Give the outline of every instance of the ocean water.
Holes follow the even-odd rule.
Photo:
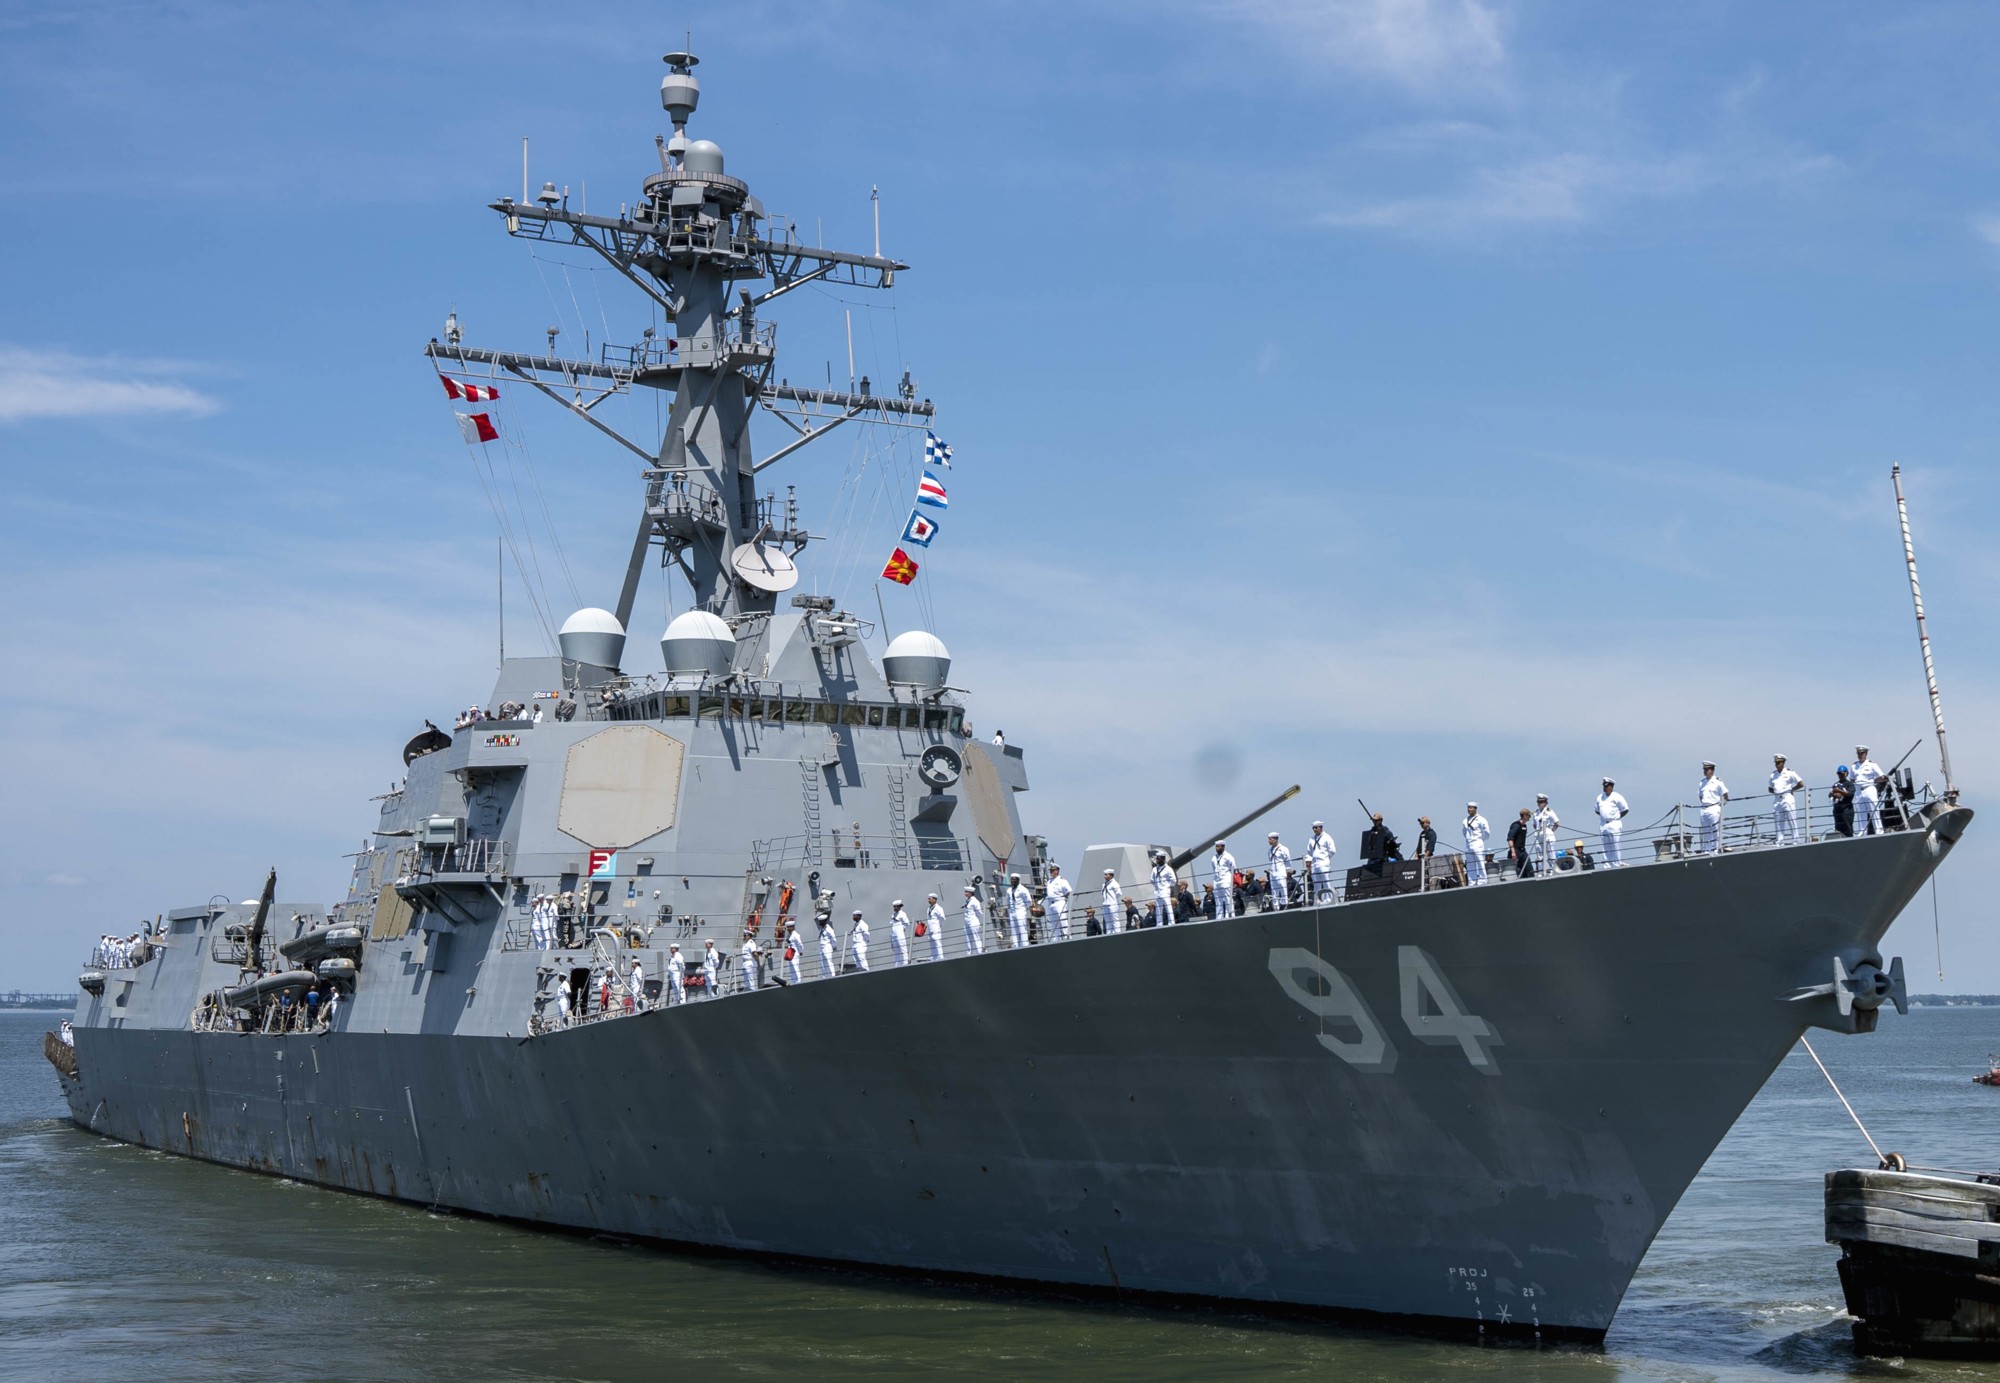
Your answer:
[[[749,1375],[796,1380],[903,1378],[1209,1380],[1256,1379],[1791,1379],[1816,1374],[1915,1379],[2000,1378],[2000,1366],[1857,1359],[1850,1350],[1831,1247],[1822,1241],[1821,1173],[1869,1161],[1867,1147],[1804,1052],[1794,1051],[1714,1156],[1655,1242],[1602,1349],[1467,1346],[1229,1314],[1075,1304],[1016,1293],[700,1258],[541,1233],[325,1191],[112,1144],[67,1125],[39,1040],[55,1015],[0,1013],[0,1379],[127,1380],[611,1380]],[[1880,1144],[1927,1165],[1976,1168],[2000,1165],[2000,1092],[1969,1081],[2000,1043],[2000,1009],[1930,1009],[1888,1016],[1872,1038],[1813,1037],[1815,1045]]]

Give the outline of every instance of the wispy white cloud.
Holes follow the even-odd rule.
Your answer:
[[[142,415],[207,416],[219,411],[222,403],[182,381],[194,368],[181,362],[81,355],[65,351],[0,346],[0,423],[46,418],[81,418]]]
[[[1296,56],[1351,72],[1380,76],[1419,92],[1464,91],[1469,87],[1490,87],[1498,81],[1508,60],[1501,14],[1482,0],[1237,0],[1229,7],[1233,16],[1274,32]]]
[[[1996,249],[2000,249],[2000,211],[1989,211],[1975,215],[1970,222],[1975,235]]]

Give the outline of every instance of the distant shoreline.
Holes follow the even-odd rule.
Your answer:
[[[1920,994],[1909,996],[1909,1004],[1918,1007],[1991,1007],[2000,1006],[2000,995],[1954,995]]]

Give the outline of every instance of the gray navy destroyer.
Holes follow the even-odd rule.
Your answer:
[[[1970,822],[1954,792],[1891,791],[1885,833],[1849,839],[1814,818],[1782,842],[1762,816],[1731,816],[1711,850],[1679,817],[1627,845],[1632,863],[1475,883],[1449,855],[1381,877],[1353,869],[1336,897],[1177,926],[1085,925],[1105,873],[1146,903],[1157,841],[1093,845],[1081,855],[1067,938],[1042,915],[1032,945],[1015,945],[1003,915],[1009,874],[1045,895],[1051,851],[1023,826],[1024,750],[973,735],[943,641],[914,629],[871,652],[869,621],[795,586],[812,550],[795,501],[759,491],[764,469],[849,419],[924,430],[934,413],[913,387],[798,388],[779,375],[769,303],[803,284],[889,287],[904,264],[805,244],[687,126],[699,99],[692,54],[673,53],[661,97],[673,129],[630,206],[591,215],[554,190],[492,204],[511,235],[600,257],[671,318],[670,335],[584,357],[475,349],[454,324],[427,352],[451,379],[534,388],[642,459],[643,504],[614,608],[581,610],[562,627],[559,656],[507,657],[481,717],[417,735],[338,903],[228,902],[249,887],[164,913],[156,930],[83,973],[71,1040],[47,1044],[75,1124],[115,1140],[323,1186],[561,1229],[784,1259],[1533,1336],[1600,1338],[1654,1235],[1717,1144],[1806,1027],[1865,1032],[1903,993],[1877,942]],[[625,645],[644,572],[661,562],[692,592],[648,671]],[[658,444],[636,444],[592,412],[598,399],[637,390],[672,401]],[[897,965],[885,940],[893,901],[927,923],[931,893],[946,911]],[[961,916],[968,885],[986,912],[977,949]],[[869,968],[848,920],[859,910],[877,934]],[[781,425],[761,456],[749,428],[760,409]]]

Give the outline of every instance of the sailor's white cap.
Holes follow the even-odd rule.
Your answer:
[[[1277,830],[1268,831],[1268,839],[1275,840],[1279,838],[1280,834]]]
[[[927,893],[927,898],[932,901],[936,901],[939,896],[936,892]]]
[[[1548,801],[1548,795],[1545,793],[1536,793],[1536,800],[1544,802]]]
[[[1857,754],[1865,755],[1870,752],[1869,747],[1864,744],[1857,744],[1856,749]]]
[[[1022,876],[1017,872],[1010,874],[1011,881],[1019,882]]]
[[[1604,775],[1601,780],[1604,785],[1611,785],[1615,784],[1615,779],[1608,775]]]
[[[972,894],[975,893],[975,886],[971,884],[964,885],[963,891],[968,894]]]
[[[1214,848],[1219,850],[1224,849],[1226,844],[1225,841],[1218,839],[1214,844]]]
[[[1705,760],[1702,763],[1702,767],[1706,769],[1712,769],[1716,767],[1715,761]]]
[[[1788,756],[1782,753],[1774,753],[1773,756],[1774,761],[1788,761]]]
[[[1469,801],[1465,804],[1469,810],[1476,810],[1478,805],[1476,801]]]
[[[671,943],[669,949],[673,951],[678,951],[680,948],[677,943]]]
[[[861,909],[857,908],[852,911],[852,916],[859,919],[863,914]]]
[[[1115,868],[1111,867],[1107,867],[1103,870],[1103,874],[1107,877],[1111,877],[1115,875]]]
[[[1314,820],[1311,824],[1312,827],[1317,828],[1323,828],[1325,823],[1321,820]]]

